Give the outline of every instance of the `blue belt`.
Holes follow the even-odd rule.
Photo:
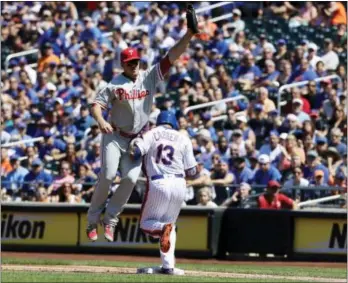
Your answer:
[[[164,179],[166,177],[163,175],[154,175],[151,177],[151,181],[152,180]],[[184,175],[182,174],[174,174],[175,177],[180,178],[184,178]]]

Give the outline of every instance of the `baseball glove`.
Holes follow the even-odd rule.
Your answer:
[[[195,11],[193,7],[193,5],[189,4],[188,6],[187,4],[186,15],[187,23],[187,27],[195,34],[199,34],[198,23]]]

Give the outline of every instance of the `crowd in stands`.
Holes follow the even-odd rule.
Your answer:
[[[172,110],[177,116],[181,132],[190,136],[198,164],[199,178],[189,181],[186,199],[187,205],[252,207],[249,194],[262,192],[270,181],[276,181],[285,189],[284,193],[296,200],[313,199],[337,193],[337,190],[291,190],[295,186],[315,188],[319,186],[347,187],[347,69],[347,30],[346,7],[340,2],[238,2],[198,14],[201,32],[191,43],[185,54],[173,65],[164,83],[158,85],[150,121],[153,127],[160,109]],[[2,200],[11,201],[63,202],[74,203],[90,201],[100,167],[100,150],[101,133],[90,113],[89,106],[98,91],[110,81],[113,76],[122,72],[120,64],[120,51],[129,46],[137,47],[141,55],[141,70],[157,63],[185,32],[184,3],[150,2],[11,2],[2,3],[1,18],[2,75],[1,83],[1,145],[41,137],[41,140],[1,147],[1,162]],[[249,100],[222,101],[214,106],[186,113],[185,109],[190,106],[242,95]],[[39,56],[34,67],[32,55],[11,59],[7,71],[5,59],[9,54],[39,48]],[[282,94],[283,107],[278,108],[277,93],[281,85],[309,80],[306,85],[292,87]],[[145,184],[140,181],[132,195],[130,202],[141,203]],[[234,13],[232,18],[214,23],[209,19],[226,13]],[[315,80],[333,74],[338,75],[339,79]],[[123,172],[119,172],[112,189],[116,189]],[[205,7],[210,2],[195,2],[195,8]]]

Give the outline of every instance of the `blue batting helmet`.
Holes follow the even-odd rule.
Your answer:
[[[157,126],[163,124],[167,124],[171,125],[174,129],[178,129],[178,126],[177,121],[175,116],[172,112],[168,111],[163,111],[158,115],[156,124]]]

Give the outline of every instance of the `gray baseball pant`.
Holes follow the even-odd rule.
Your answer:
[[[98,177],[98,181],[94,192],[88,212],[88,224],[98,224],[100,220],[100,215],[105,207],[110,187],[117,173],[119,165],[122,175],[121,183],[109,201],[104,216],[103,222],[106,224],[116,225],[118,221],[117,217],[122,211],[124,206],[127,202],[136,183],[141,171],[141,160],[134,161],[129,157],[128,149],[131,139],[122,137],[117,133],[110,134],[103,134],[101,145],[101,170]]]

